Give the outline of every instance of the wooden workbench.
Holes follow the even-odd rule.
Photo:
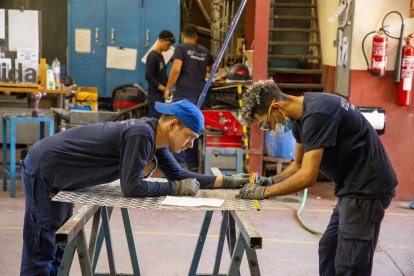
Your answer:
[[[57,94],[58,96],[57,107],[63,108],[64,104],[64,95],[68,93],[70,93],[71,89],[47,89],[38,84],[26,83],[14,83],[0,82],[0,92],[4,92],[25,93],[30,93],[43,92],[47,94]]]

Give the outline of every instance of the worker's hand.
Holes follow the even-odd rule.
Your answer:
[[[240,189],[239,194],[236,195],[236,197],[244,199],[256,199],[260,200],[264,199],[264,193],[266,188],[262,186],[255,184],[246,184]]]
[[[170,98],[171,94],[171,93],[170,89],[165,88],[164,91],[164,99],[167,100]]]
[[[220,186],[224,189],[236,189],[242,187],[244,184],[249,183],[249,174],[236,174],[238,175],[228,176],[223,176],[222,186]]]
[[[259,185],[262,186],[268,186],[274,184],[275,184],[275,179],[271,177],[259,177],[259,179],[254,183]]]
[[[196,179],[188,178],[188,179],[172,181],[172,190],[171,195],[192,196],[194,196],[197,192],[199,190],[200,184]]]

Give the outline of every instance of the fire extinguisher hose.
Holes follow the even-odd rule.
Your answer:
[[[376,31],[372,31],[368,33],[367,33],[363,39],[362,44],[362,51],[366,62],[367,68],[367,70],[369,70],[369,66],[370,68],[369,64],[365,51],[365,46],[364,48],[366,38],[370,35],[376,33]]]

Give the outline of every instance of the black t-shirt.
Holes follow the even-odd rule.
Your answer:
[[[43,139],[34,144],[29,153],[30,164],[37,178],[51,190],[56,191],[87,187],[105,183],[120,179],[121,187],[124,195],[133,197],[169,195],[172,189],[170,182],[157,182],[147,181],[144,177],[144,170],[147,163],[153,161],[156,155],[159,168],[165,175],[169,181],[196,178],[200,183],[200,188],[209,188],[213,187],[215,176],[209,176],[193,173],[185,170],[180,167],[170,152],[168,148],[155,148],[155,139],[157,119],[143,118],[114,122],[92,124],[66,130],[55,135]]]
[[[149,53],[147,57],[146,68],[146,72],[145,77],[149,84],[149,94],[148,96],[150,99],[163,101],[163,92],[158,89],[158,86],[161,84],[165,86],[167,83],[167,79],[166,66],[162,55],[153,50]]]
[[[305,153],[315,149],[324,148],[324,153],[319,169],[335,183],[335,196],[346,196],[365,199],[385,197],[389,198],[394,196],[397,183],[397,176],[376,131],[355,106],[346,100],[338,96],[325,93],[304,93],[302,120],[294,122],[293,133],[297,142],[303,144]]]
[[[201,45],[184,43],[177,46],[174,52],[173,59],[178,59],[182,61],[182,66],[180,74],[176,84],[176,90],[173,99],[175,101],[186,99],[196,104],[205,84],[205,80],[207,67],[214,63],[214,61],[208,50]]]

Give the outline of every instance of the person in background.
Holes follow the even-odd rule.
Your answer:
[[[72,216],[73,204],[61,202],[55,202],[50,199],[60,191],[88,187],[110,182],[119,179],[123,195],[127,197],[152,197],[165,195],[194,196],[199,189],[226,188],[238,188],[249,181],[239,176],[211,176],[193,173],[183,169],[179,166],[170,151],[177,153],[191,146],[203,131],[204,117],[198,108],[186,99],[172,104],[156,103],[154,108],[162,114],[159,120],[153,118],[131,119],[122,121],[91,124],[69,129],[36,142],[22,162],[22,179],[25,195],[25,212],[23,232],[23,244],[20,275],[57,275],[65,248],[55,244],[56,231]],[[169,182],[150,181],[146,178],[152,174],[144,175],[144,170],[148,162],[152,162],[160,169],[164,174]]]
[[[177,46],[174,51],[172,66],[164,94],[164,98],[167,99],[172,96],[174,102],[186,99],[195,104],[197,104],[198,100],[206,82],[205,80],[207,71],[210,71],[212,65],[214,60],[207,49],[197,43],[198,38],[197,27],[191,23],[184,26],[182,34],[183,39],[183,43]],[[183,166],[194,170],[198,165],[198,155],[197,142],[194,147],[175,156],[178,162]],[[171,95],[171,89],[175,84],[175,91],[173,95]]]
[[[165,87],[167,83],[167,76],[166,65],[164,61],[163,52],[168,51],[175,42],[175,38],[171,31],[164,30],[159,33],[158,40],[155,45],[152,51],[148,54],[146,64],[146,71],[145,78],[148,82],[148,117],[158,118],[162,115],[155,110],[155,102],[164,102],[164,97]]]
[[[244,93],[241,114],[242,122],[247,125],[258,124],[263,131],[275,131],[277,135],[292,129],[296,142],[295,160],[283,171],[270,179],[263,178],[256,184],[245,185],[239,192],[239,197],[247,199],[262,199],[291,194],[312,186],[317,181],[319,169],[335,183],[335,194],[339,199],[333,211],[330,221],[319,243],[319,275],[371,275],[374,254],[384,213],[395,194],[395,188],[398,182],[396,174],[377,133],[371,125],[354,105],[345,99],[335,95],[326,93],[305,93],[301,96],[291,96],[284,94],[272,80],[254,82],[249,92]]]

